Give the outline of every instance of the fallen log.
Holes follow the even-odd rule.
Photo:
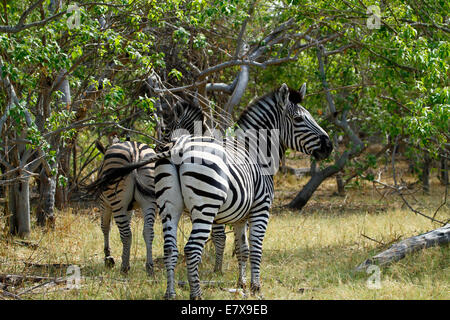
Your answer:
[[[55,278],[43,276],[22,275],[16,274],[0,274],[0,283],[3,283],[8,285],[15,286],[19,285],[26,281],[35,282],[54,280]]]
[[[4,289],[0,290],[0,294],[8,298],[11,298],[17,300],[21,300],[21,299],[18,295],[11,293],[6,290],[2,290]]]
[[[65,269],[69,267],[74,264],[60,263],[56,263],[42,264],[26,262],[22,262],[24,263],[26,267],[30,268],[43,269]]]
[[[386,250],[365,261],[356,267],[355,271],[364,271],[371,265],[375,265],[382,266],[402,259],[408,254],[415,252],[419,250],[435,246],[441,246],[450,243],[450,225],[449,223],[439,228],[420,235],[414,236],[401,241],[393,245]]]

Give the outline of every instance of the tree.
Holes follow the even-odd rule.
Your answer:
[[[30,1],[3,3],[0,10],[0,58],[1,78],[0,109],[2,183],[20,195],[20,200],[10,199],[9,208],[20,216],[29,217],[29,187],[34,179],[38,180],[41,195],[38,208],[39,225],[54,220],[55,201],[60,206],[94,173],[100,160],[94,142],[112,136],[134,135],[136,139],[154,145],[174,102],[180,99],[190,99],[200,104],[210,119],[210,125],[225,130],[252,98],[285,82],[294,88],[307,81],[309,95],[305,105],[335,139],[335,163],[323,162],[291,206],[300,208],[326,177],[338,174],[340,190],[355,177],[373,180],[378,157],[392,149],[395,139],[405,144],[416,154],[425,152],[431,160],[448,152],[449,108],[448,78],[448,30],[443,12],[448,12],[448,4],[442,1],[423,5],[415,1],[380,3],[380,17],[363,1],[249,1],[177,1],[112,0],[107,2],[81,1]],[[382,145],[381,152],[371,153],[365,148],[375,141]],[[427,172],[416,165],[418,175]],[[447,169],[443,161],[443,180]]]
[[[323,116],[332,126],[323,125],[334,135],[341,136],[346,144],[334,149],[340,152],[334,165],[321,164],[322,169],[317,172],[289,205],[299,209],[306,203],[313,192],[326,177],[342,172],[347,183],[355,177],[373,180],[375,175],[369,171],[377,166],[376,160],[380,153],[361,152],[374,142],[382,144],[381,151],[392,151],[394,140],[398,137],[417,153],[426,152],[435,157],[448,141],[449,121],[449,103],[447,71],[448,67],[448,30],[445,26],[446,17],[440,14],[448,9],[448,4],[437,2],[424,8],[413,1],[405,3],[397,2],[381,5],[381,16],[375,16],[363,2],[355,1],[310,2],[302,0],[302,5],[290,8],[305,25],[314,25],[314,29],[308,34],[317,51],[309,50],[296,61],[276,69],[271,69],[263,76],[266,81],[308,82],[316,94],[310,95],[306,101],[306,108]],[[333,37],[333,41],[321,45],[317,43],[324,37]],[[378,24],[374,28],[368,27],[373,18]],[[327,105],[328,112],[322,110],[322,105]]]

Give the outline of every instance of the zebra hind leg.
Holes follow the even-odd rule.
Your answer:
[[[153,276],[154,272],[154,266],[152,256],[152,244],[154,237],[154,225],[156,213],[156,202],[154,198],[137,191],[135,193],[135,198],[142,210],[144,222],[143,231],[143,236],[146,246],[146,263],[145,265],[148,276]]]
[[[269,214],[268,210],[262,212],[260,211],[256,214],[250,217],[250,229],[249,233],[250,247],[250,253],[251,275],[251,293],[254,294],[260,292],[261,285],[260,282],[260,267],[262,256],[262,245],[264,237],[266,232],[268,221]]]
[[[169,213],[172,206],[169,202],[161,211],[162,221],[163,226],[164,246],[164,261],[166,270],[167,278],[167,285],[166,292],[164,296],[165,299],[173,299],[176,297],[175,286],[175,268],[177,263],[178,257],[177,236],[177,232],[178,222],[182,212],[182,209],[173,216],[165,211],[167,208]]]
[[[225,230],[225,225],[221,225],[213,224],[212,229],[212,240],[214,244],[215,248],[215,263],[214,272],[222,274],[223,257],[224,253],[226,239]]]
[[[184,249],[186,260],[188,279],[190,287],[190,299],[196,300],[201,299],[202,292],[200,286],[199,272],[198,268],[201,261],[203,251],[205,244],[209,237],[211,231],[215,213],[202,213],[204,214],[196,215],[198,214],[192,216],[193,223],[192,224],[192,231]]]
[[[245,290],[246,288],[246,265],[248,260],[249,254],[249,250],[247,236],[247,222],[243,222],[233,226],[235,237],[235,250],[238,261],[239,267],[238,281],[237,285]]]
[[[161,161],[155,169],[155,191],[157,195],[156,200],[162,223],[164,242],[164,262],[166,270],[167,287],[166,288],[165,299],[173,299],[176,297],[175,286],[175,268],[177,263],[178,257],[177,237],[178,223],[184,208],[184,203],[180,187],[178,175],[176,167],[169,162]]]
[[[111,225],[111,216],[112,212],[110,208],[109,207],[105,207],[102,205],[101,229],[103,233],[104,239],[104,253],[105,257],[104,259],[105,265],[108,269],[113,267],[115,263],[113,258],[111,255],[110,250],[109,237]]]
[[[127,212],[122,210],[116,215],[114,215],[114,219],[118,227],[121,241],[123,246],[122,254],[122,258],[121,273],[127,274],[130,268],[130,253],[132,238],[132,234],[130,225],[131,215],[131,211]]]
[[[154,266],[152,256],[152,244],[154,237],[154,225],[155,219],[156,203],[152,202],[150,206],[143,208],[144,214],[144,222],[143,235],[146,246],[147,253],[146,260],[146,271],[148,275],[153,276],[154,274]]]

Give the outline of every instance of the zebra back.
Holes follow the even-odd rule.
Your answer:
[[[100,152],[105,155],[96,180],[85,188],[88,193],[93,194],[97,197],[101,195],[104,190],[116,186],[116,189],[124,183],[125,176],[133,170],[137,169],[134,179],[136,183],[136,188],[142,193],[147,196],[154,196],[154,163],[157,159],[152,160],[142,165],[142,163],[152,157],[155,153],[153,149],[142,143],[130,141],[120,142],[113,144],[105,149],[98,140],[96,145]],[[170,149],[172,145],[170,143],[174,138],[179,137],[184,134],[201,135],[206,129],[203,112],[201,108],[188,102],[183,101],[177,103],[174,107],[174,113],[175,119],[164,129],[163,138],[163,144],[157,146],[156,150],[161,153],[162,158],[169,156],[164,154],[164,151]]]
[[[122,168],[134,163],[138,163],[150,158],[155,155],[154,150],[147,145],[139,142],[131,141],[126,141],[113,144],[106,149],[104,158],[99,171],[96,181],[85,187],[86,192],[102,197],[102,192],[109,193],[105,195],[110,201],[114,198],[120,198],[119,193],[129,187],[126,183],[124,176],[114,175],[110,174]],[[154,163],[148,163],[137,168],[136,172],[133,176],[134,184],[139,191],[144,195],[154,197]]]

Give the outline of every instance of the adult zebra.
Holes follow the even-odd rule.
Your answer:
[[[109,173],[108,178],[115,178],[156,160],[155,173],[155,187],[157,203],[163,223],[164,243],[164,259],[167,272],[167,288],[165,296],[169,298],[175,297],[175,288],[174,269],[178,258],[177,241],[177,225],[184,207],[191,213],[192,230],[184,251],[186,259],[191,298],[200,298],[201,292],[198,269],[203,249],[213,224],[232,224],[235,235],[235,247],[239,264],[238,285],[245,287],[246,279],[246,263],[250,255],[251,273],[251,292],[260,291],[260,266],[262,254],[262,244],[269,217],[269,212],[274,196],[273,175],[277,170],[280,156],[289,148],[311,155],[320,160],[328,157],[333,149],[328,135],[316,122],[307,110],[299,104],[305,96],[306,88],[305,83],[299,91],[291,89],[284,83],[280,88],[258,99],[244,111],[237,123],[246,137],[261,145],[269,146],[269,138],[278,139],[279,143],[269,148],[268,159],[262,159],[270,166],[266,166],[259,159],[260,154],[252,152],[247,143],[226,140],[226,147],[217,139],[206,137],[182,136],[174,141],[168,150],[153,156],[149,160],[117,169]],[[249,250],[247,236],[247,221],[249,228]]]
[[[121,271],[127,273],[130,267],[129,262],[132,236],[130,225],[132,210],[138,206],[142,209],[144,220],[143,236],[146,244],[146,270],[148,274],[153,274],[152,243],[154,236],[153,228],[155,220],[156,205],[154,195],[154,163],[149,163],[118,179],[110,180],[101,186],[94,183],[86,187],[87,191],[96,193],[100,200],[100,208],[102,213],[101,226],[104,237],[104,259],[106,267],[112,267],[115,263],[110,251],[109,237],[112,215],[117,225],[123,246]],[[115,143],[106,149],[99,144],[97,148],[105,155],[99,171],[98,179],[104,177],[112,170],[147,159],[156,154],[148,145],[127,139],[128,141]],[[204,124],[204,118],[202,109],[184,101],[177,103],[174,107],[175,118],[164,130],[162,141],[167,143],[174,137],[183,133],[197,134],[201,135],[207,128]],[[213,232],[213,242],[216,248],[216,262],[215,271],[221,271],[225,239],[223,226],[217,226]]]

